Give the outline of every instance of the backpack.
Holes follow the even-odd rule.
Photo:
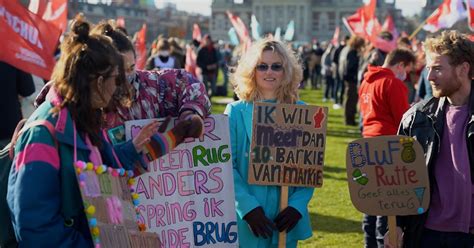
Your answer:
[[[0,247],[3,248],[16,247],[18,246],[12,224],[9,210],[6,199],[9,175],[13,162],[15,146],[17,140],[23,132],[32,127],[40,125],[45,126],[54,138],[54,127],[49,121],[45,120],[41,120],[33,121],[25,125],[26,119],[22,119],[17,125],[10,143],[2,149],[0,151],[0,226],[2,230],[0,233]]]

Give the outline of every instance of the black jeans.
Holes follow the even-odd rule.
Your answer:
[[[474,234],[463,233],[459,232],[445,232],[437,231],[425,228],[422,235],[421,244],[421,248],[474,248]]]
[[[358,90],[357,83],[355,82],[344,81],[345,85],[345,93],[346,99],[344,103],[344,110],[345,124],[354,126],[358,124],[356,122],[355,120],[355,116],[357,111],[358,97]]]
[[[364,232],[365,248],[383,248],[384,244],[384,236],[387,231],[387,216],[373,216],[364,214],[364,218],[362,224],[362,228]]]
[[[332,75],[326,75],[325,78],[325,83],[324,98],[328,99],[333,99],[337,98],[335,96],[334,77],[333,79]]]

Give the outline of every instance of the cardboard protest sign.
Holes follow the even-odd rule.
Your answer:
[[[371,215],[391,216],[398,215],[413,215],[425,213],[429,205],[430,195],[429,182],[427,168],[425,164],[424,155],[421,145],[411,137],[394,135],[360,139],[349,143],[346,155],[347,175],[351,199],[354,205],[359,211]]]
[[[253,116],[251,150],[251,159],[249,160],[248,181],[250,184],[318,187],[322,187],[325,142],[328,111],[327,107],[321,107],[305,105],[264,103],[262,102],[255,102]]]
[[[127,248],[152,247],[160,247],[160,241],[155,233],[144,233],[143,223],[138,222],[135,205],[138,205],[135,199],[139,196],[131,193],[131,189],[133,172],[122,169],[116,169],[102,165],[94,165],[89,162],[78,161],[75,165],[78,180],[86,214],[94,243],[96,247],[108,247],[112,248],[121,247]]]
[[[149,164],[149,172],[137,177],[134,187],[134,192],[138,194],[139,198],[138,212],[140,221],[146,224],[147,230],[157,233],[164,247],[238,247],[237,225],[236,221],[234,187],[233,180],[230,142],[227,115],[212,115],[204,120],[205,132],[203,139],[188,139],[166,155]],[[126,121],[125,132],[127,139],[129,139],[151,120]]]

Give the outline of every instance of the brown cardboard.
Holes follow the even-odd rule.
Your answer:
[[[312,106],[308,105],[284,104],[279,104],[254,102],[251,146],[249,162],[248,179],[249,184],[272,185],[299,186],[304,187],[321,187],[323,182],[323,175],[324,155],[326,140],[326,132],[328,112],[327,107]]]
[[[102,166],[85,166],[81,166],[79,161],[76,166],[76,171],[84,207],[93,239],[95,245],[100,245],[100,247],[121,247],[125,248],[144,247],[160,247],[160,240],[156,234],[139,231],[139,225],[137,222],[136,211],[133,203],[133,198],[128,185],[132,182],[128,182],[131,171],[127,172]]]
[[[394,136],[382,136],[370,138],[359,139],[349,143],[346,154],[346,162],[348,182],[351,199],[355,207],[361,212],[371,215],[380,215],[384,216],[397,215],[414,215],[424,213],[429,205],[430,197],[429,180],[422,147],[417,141],[410,137],[392,135]]]

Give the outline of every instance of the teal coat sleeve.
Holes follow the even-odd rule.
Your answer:
[[[231,145],[232,155],[233,172],[237,214],[242,218],[249,212],[260,205],[258,201],[250,191],[247,181],[247,167],[240,162],[240,159],[246,156],[248,157],[248,152],[243,141],[246,136],[245,129],[242,128],[243,120],[241,120],[239,110],[232,105],[228,104],[224,113],[228,115],[229,119],[229,129]]]

